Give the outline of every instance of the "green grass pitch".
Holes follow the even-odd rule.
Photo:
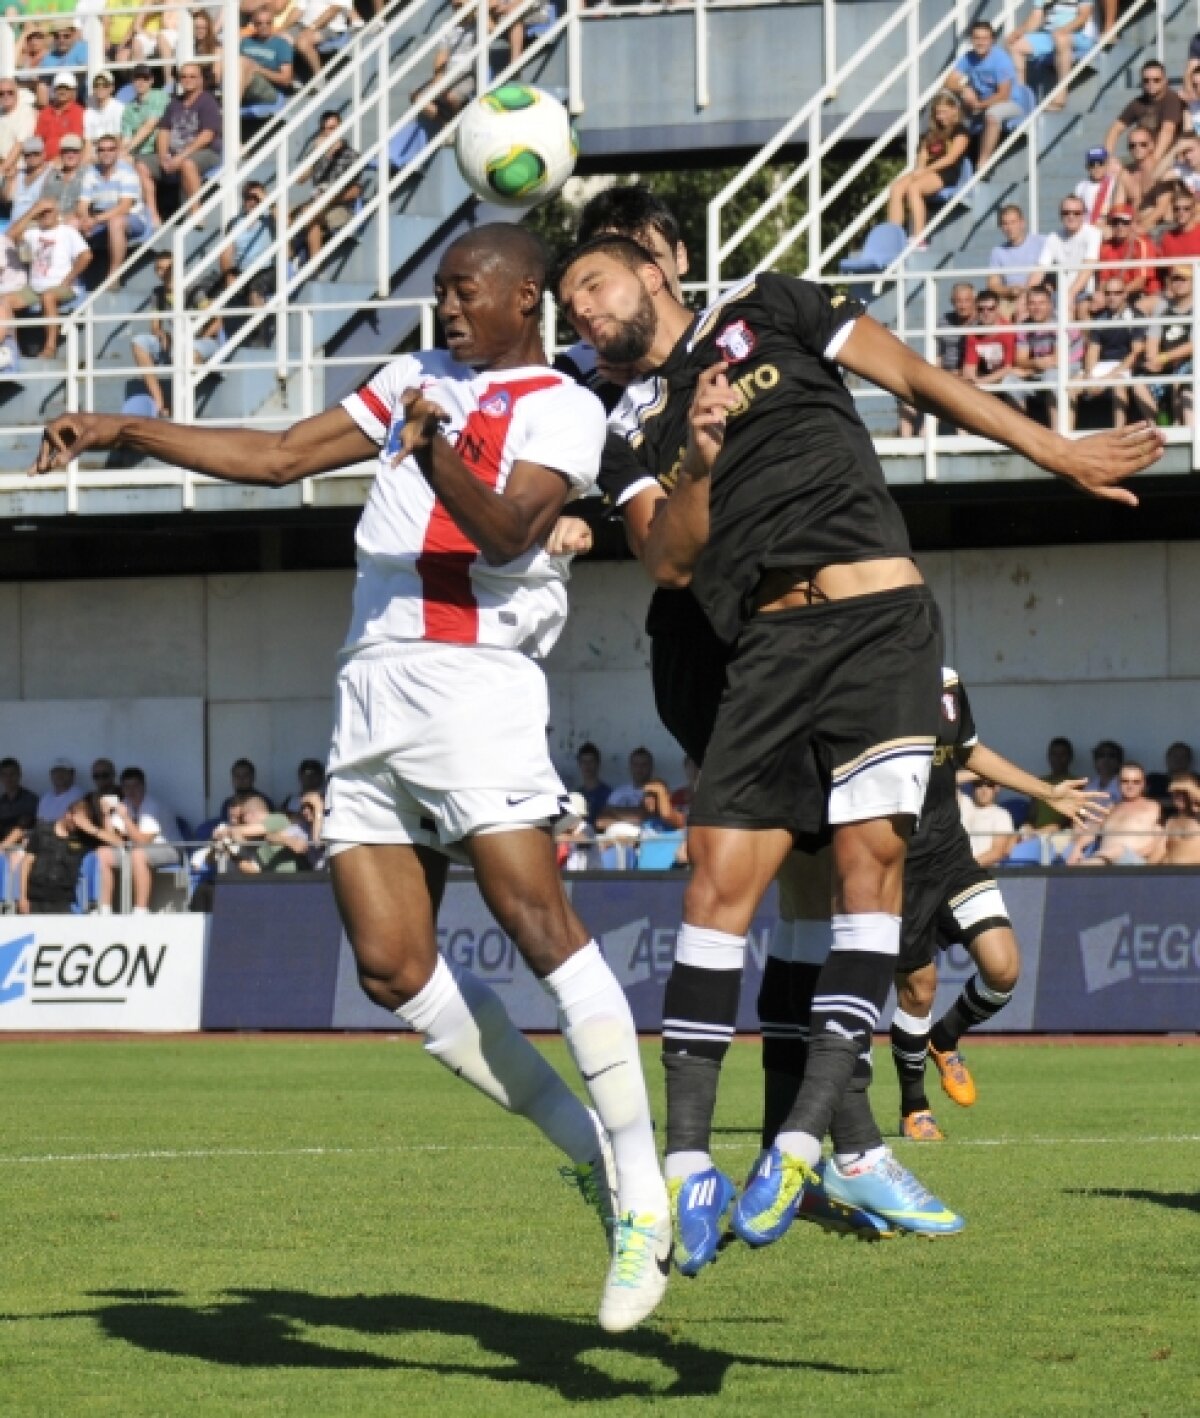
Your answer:
[[[528,1126],[508,1118],[430,1063],[410,1040],[218,1040],[10,1043],[3,1048],[0,1160],[3,1236],[0,1312],[0,1415],[24,1415],[484,1415],[488,1418],[585,1410],[612,1414],[1197,1415],[1200,1401],[1200,1049],[1179,1043],[1125,1046],[976,1044],[970,1052],[981,1094],[974,1110],[937,1109],[952,1138],[940,1147],[897,1143],[897,1154],[969,1222],[960,1238],[861,1245],[797,1224],[783,1242],[757,1254],[735,1246],[700,1280],[674,1279],[660,1313],[632,1336],[606,1337],[593,1321],[606,1257],[596,1221],[555,1173],[560,1159]],[[718,1161],[738,1179],[755,1153],[760,1090],[756,1044],[733,1048],[723,1083],[716,1144]],[[876,1107],[886,1132],[894,1132],[896,1093],[885,1049],[877,1049]],[[647,1042],[646,1071],[657,1093],[661,1071]],[[558,1066],[568,1066],[561,1045],[545,1046]]]

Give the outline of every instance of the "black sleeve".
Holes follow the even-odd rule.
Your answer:
[[[776,315],[780,328],[797,340],[802,349],[819,358],[825,358],[827,349],[838,332],[865,313],[865,305],[844,294],[805,280],[768,273],[758,277],[767,305]]]
[[[598,482],[603,498],[610,508],[616,508],[624,495],[633,484],[653,477],[640,461],[631,445],[624,437],[610,429],[607,433],[601,460]]]
[[[964,685],[960,681],[958,688],[959,713],[958,718],[958,731],[955,743],[955,757],[961,764],[969,755],[970,751],[978,742],[978,733],[969,701]]]

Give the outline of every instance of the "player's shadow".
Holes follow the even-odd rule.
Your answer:
[[[1089,1188],[1089,1189],[1069,1189],[1066,1194],[1088,1198],[1101,1197],[1113,1199],[1142,1201],[1172,1209],[1200,1213],[1200,1192],[1181,1192],[1155,1191],[1143,1188]]]
[[[518,1312],[487,1303],[450,1300],[412,1294],[326,1296],[304,1291],[250,1289],[229,1291],[214,1304],[190,1304],[176,1292],[104,1291],[88,1297],[107,1302],[93,1308],[40,1316],[44,1319],[91,1317],[107,1336],[149,1351],[234,1367],[342,1370],[358,1369],[414,1371],[538,1385],[568,1400],[603,1400],[643,1396],[695,1397],[719,1395],[731,1365],[782,1371],[811,1371],[853,1377],[877,1375],[879,1370],[806,1359],[773,1359],[729,1350],[643,1328],[618,1337],[607,1337],[594,1322]],[[338,1342],[322,1343],[309,1332],[321,1328],[391,1339],[413,1334],[416,1349],[425,1345],[430,1332],[464,1340],[481,1350],[475,1362],[458,1362],[399,1354],[387,1355]],[[593,1361],[603,1349],[658,1361],[673,1377],[666,1388],[647,1379],[614,1377]]]

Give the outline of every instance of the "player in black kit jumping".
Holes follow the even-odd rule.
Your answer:
[[[668,1094],[667,1169],[678,1199],[692,1189],[716,1199],[721,1190],[708,1148],[720,1063],[732,1034],[746,933],[758,901],[798,835],[831,828],[833,846],[833,948],[816,990],[806,1076],[785,1124],[734,1208],[732,1228],[750,1244],[766,1244],[785,1233],[820,1155],[821,1139],[881,1011],[898,956],[905,842],[922,803],[936,740],[942,657],[938,613],[910,556],[906,532],[871,444],[834,362],[872,379],[906,402],[1013,448],[1096,495],[1134,503],[1116,484],[1161,456],[1161,437],[1144,425],[1071,443],[927,364],[850,302],[807,282],[763,274],[743,284],[697,318],[675,299],[651,254],[624,238],[600,238],[572,254],[560,279],[560,293],[576,331],[612,363],[658,373],[660,397],[642,410],[628,447],[649,475],[678,479],[649,529],[644,559],[661,585],[689,586],[732,658],[689,828],[692,876],[665,1005],[664,1042]]]

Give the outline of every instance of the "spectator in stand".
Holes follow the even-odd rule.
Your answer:
[[[304,758],[300,763],[297,771],[298,791],[288,795],[281,805],[281,810],[291,815],[298,814],[306,797],[315,795],[322,803],[325,784],[325,771],[323,762],[315,758]]]
[[[91,99],[84,115],[84,138],[93,148],[100,137],[109,135],[120,141],[122,132],[124,105],[114,97],[115,83],[111,70],[101,70],[93,76]]]
[[[159,283],[152,295],[155,312],[148,331],[135,334],[131,342],[133,359],[141,370],[146,389],[154,405],[157,417],[169,417],[169,410],[162,387],[154,369],[172,364],[173,325],[171,321],[163,318],[173,310],[173,259],[166,253],[157,253],[154,259],[154,271]],[[223,341],[222,323],[218,316],[201,326],[192,339],[193,359],[197,366],[211,359]],[[203,298],[197,290],[189,291],[189,307],[194,309]]]
[[[642,807],[643,811],[642,824],[643,833],[661,834],[678,831],[686,825],[686,815],[672,802],[672,794],[663,780],[653,780],[647,784],[643,797]]]
[[[244,217],[251,218],[218,254],[219,274],[215,291],[234,284],[242,273],[249,270],[266,254],[274,240],[275,224],[272,213],[266,205],[266,189],[260,181],[250,181],[244,185],[242,193],[242,212],[227,225],[226,234],[234,231]],[[261,308],[275,291],[275,266],[271,262],[253,274],[234,299],[234,305],[246,304]]]
[[[1147,336],[1144,367],[1147,374],[1173,377],[1190,376],[1193,372],[1192,320],[1194,267],[1190,265],[1168,269],[1166,299],[1155,312],[1156,319],[1166,319],[1169,323],[1151,325]],[[1194,405],[1192,386],[1188,384],[1151,385],[1150,395],[1157,404],[1160,423],[1165,418],[1172,424],[1193,427]]]
[[[312,197],[295,215],[311,214],[304,233],[308,257],[315,260],[323,245],[350,220],[363,189],[359,178],[348,181],[345,174],[358,161],[359,155],[340,134],[342,124],[338,114],[330,109],[321,115],[318,131],[309,148],[330,144],[323,153],[301,168],[297,176],[300,181],[308,177],[314,187]]]
[[[1143,302],[1147,296],[1154,296],[1160,289],[1159,267],[1141,264],[1156,257],[1153,243],[1134,229],[1134,213],[1131,207],[1118,205],[1109,212],[1107,238],[1100,248],[1099,263],[1120,262],[1122,266],[1099,271],[1098,275],[1101,285],[1115,278],[1124,284],[1127,301],[1144,309]]]
[[[100,757],[94,760],[91,769],[91,777],[94,791],[101,796],[116,793],[117,781],[115,766],[110,758]]]
[[[685,822],[689,815],[694,797],[699,774],[699,765],[689,756],[685,755],[683,761],[685,781],[671,793],[670,800],[672,805],[682,816]]]
[[[83,796],[63,810],[56,819],[39,821],[30,834],[20,868],[17,908],[19,914],[65,914],[71,911],[75,901],[83,858],[101,841],[120,841],[102,827],[102,813],[94,796]]]
[[[256,785],[256,767],[252,761],[244,757],[234,761],[230,771],[232,791],[223,801],[219,810],[219,816],[224,822],[229,822],[231,809],[237,804],[245,804],[252,796],[261,799],[268,813],[274,811],[273,803]]]
[[[77,225],[76,214],[82,194],[86,167],[84,163],[84,140],[75,134],[67,134],[62,140],[57,165],[52,164],[41,194],[44,199],[52,200],[57,204],[62,221],[70,225]]]
[[[122,117],[122,138],[124,154],[136,168],[142,189],[142,197],[150,220],[155,228],[159,225],[154,184],[142,164],[155,153],[157,130],[169,102],[167,90],[153,87],[153,72],[147,65],[139,65],[133,70],[132,81],[135,96],[125,105]]]
[[[1015,371],[1017,332],[1012,326],[1002,322],[999,299],[992,291],[984,291],[976,299],[976,317],[978,324],[966,337],[962,377],[969,382],[985,388],[994,388],[1013,378]]]
[[[16,59],[16,70],[27,74],[20,82],[31,94],[36,95],[39,86],[36,80],[28,77],[29,71],[35,71],[41,68],[46,57],[50,52],[48,31],[35,25],[24,33],[18,47]]]
[[[163,187],[178,188],[182,200],[193,200],[209,173],[220,165],[222,148],[222,118],[219,103],[205,90],[202,68],[194,62],[186,62],[179,67],[179,96],[169,102],[157,131],[155,153],[141,164],[158,187],[157,209],[161,211]]]
[[[1165,844],[1161,827],[1160,806],[1146,795],[1146,776],[1141,764],[1126,761],[1119,770],[1119,798],[1106,819],[1102,831],[1077,837],[1066,859],[1067,866],[1144,866],[1158,864],[1165,856]]]
[[[80,232],[94,252],[106,248],[108,261],[106,274],[120,269],[126,259],[129,243],[144,241],[153,230],[143,201],[141,185],[132,164],[120,158],[119,140],[114,135],[104,135],[95,144],[95,164],[85,171],[77,214]]]
[[[1022,209],[1013,202],[1001,207],[998,217],[998,225],[1005,238],[1003,243],[992,248],[989,257],[988,289],[1010,305],[1013,318],[1023,319],[1026,313],[1023,307],[1025,291],[1030,284],[1039,283],[1038,261],[1045,241],[1043,236],[1030,232]]]
[[[628,758],[630,781],[611,790],[604,808],[597,815],[598,826],[602,829],[616,822],[640,824],[643,819],[646,789],[654,779],[654,758],[646,747],[638,747],[633,750]]]
[[[1162,200],[1170,191],[1169,185],[1160,181],[1154,156],[1154,139],[1152,133],[1142,125],[1130,130],[1126,140],[1130,156],[1129,162],[1120,170],[1121,204],[1132,208],[1135,213],[1135,223],[1139,231],[1148,233],[1158,225],[1164,213]]]
[[[1179,261],[1193,261],[1200,258],[1200,213],[1195,195],[1181,184],[1176,184],[1170,196],[1170,205],[1172,224],[1159,238],[1159,252],[1163,258]]]
[[[323,65],[320,47],[339,39],[348,32],[353,18],[353,0],[301,0],[284,9],[277,26],[292,41],[296,53],[303,59],[312,75],[319,73]]]
[[[942,324],[958,328],[969,327],[976,323],[976,291],[969,282],[958,282],[951,289],[951,309],[942,315]],[[939,367],[955,374],[963,374],[966,338],[966,334],[941,333],[935,337],[936,359]],[[923,425],[924,415],[910,405],[898,401],[899,423],[899,437],[911,437],[919,433]]]
[[[43,198],[30,212],[10,227],[10,236],[19,243],[23,238],[29,253],[29,286],[9,299],[10,308],[19,312],[31,312],[39,307],[43,321],[44,343],[39,358],[52,360],[57,355],[59,332],[58,318],[84,294],[80,279],[93,259],[90,248],[74,226],[63,221],[55,200]]]
[[[921,238],[927,221],[927,199],[956,186],[960,180],[969,140],[963,121],[963,106],[951,92],[944,91],[936,95],[931,105],[929,126],[920,141],[914,169],[897,177],[890,186],[888,196],[887,221],[904,227],[906,208],[910,218],[909,231],[913,238]]]
[[[197,11],[192,14],[193,36],[193,58],[200,62],[205,78],[205,86],[211,93],[221,89],[223,80],[222,51],[217,25],[208,11]],[[160,53],[168,38],[173,40],[174,36],[165,30],[160,38]]]
[[[36,123],[36,109],[31,97],[13,78],[0,78],[0,181],[5,181],[19,168],[22,144],[34,134]]]
[[[178,853],[169,843],[168,834],[177,831],[176,819],[146,792],[146,778],[142,769],[130,766],[123,770],[120,779],[120,797],[108,796],[101,803],[108,813],[106,827],[130,845],[129,859],[132,878],[133,911],[136,915],[148,912],[155,868],[178,864]],[[98,911],[103,914],[111,913],[116,871],[120,863],[118,851],[112,846],[102,846],[98,851],[100,882]]]
[[[1180,183],[1195,196],[1200,192],[1200,140],[1190,134],[1180,140],[1175,149],[1173,166],[1169,169],[1168,179]]]
[[[0,231],[0,381],[8,379],[19,370],[20,356],[13,320],[14,313],[8,298],[25,289],[28,283],[28,272],[19,248],[6,231]]]
[[[10,219],[9,231],[11,236],[11,227],[27,214],[43,195],[43,189],[53,170],[46,161],[44,141],[36,135],[25,140],[22,145],[22,156],[20,165],[8,178],[4,185],[4,196],[9,205]]]
[[[1088,150],[1086,156],[1086,177],[1076,184],[1073,194],[1083,202],[1087,222],[1100,228],[1107,217],[1119,191],[1119,176],[1109,171],[1109,154],[1107,148],[1095,147]]]
[[[1190,745],[1182,741],[1176,741],[1167,748],[1164,759],[1164,771],[1147,774],[1147,793],[1165,808],[1169,808],[1171,804],[1171,785],[1178,777],[1194,772],[1194,754]]]
[[[1022,117],[1024,110],[1013,98],[1018,75],[1011,57],[1005,49],[996,44],[996,30],[986,20],[977,20],[970,28],[970,47],[957,61],[945,79],[945,87],[957,96],[962,104],[969,130],[979,138],[978,167],[983,168],[990,160],[1002,136],[1004,124]]]
[[[238,821],[213,839],[229,846],[237,870],[246,874],[269,872],[293,873],[307,869],[311,840],[304,827],[294,822],[285,814],[272,812],[267,800],[257,793],[250,793],[238,805]]]
[[[1054,428],[1057,405],[1057,331],[1053,328],[1022,328],[1018,330],[1015,360],[1016,371],[1023,381],[1048,386],[1028,393],[1025,400],[1025,413]],[[1048,286],[1034,286],[1028,293],[1029,326],[1053,327],[1055,320],[1054,294]],[[1068,389],[1065,431],[1071,431],[1074,403],[1074,392]]]
[[[1163,864],[1173,866],[1200,866],[1200,780],[1194,772],[1186,771],[1174,776],[1169,785],[1171,812],[1165,823]]]
[[[412,92],[414,103],[452,67],[458,67],[474,50],[477,40],[477,13],[473,0],[451,0],[460,17],[458,25],[448,40],[435,52],[431,80]],[[422,111],[422,117],[427,124],[438,126],[447,122],[471,99],[475,89],[474,65],[470,63],[460,79],[428,102]],[[505,32],[508,63],[514,63],[524,50],[524,22],[519,20]],[[489,30],[494,29],[514,6],[515,0],[488,0],[487,17]]]
[[[1016,67],[1019,82],[1026,83],[1027,62],[1041,63],[1053,59],[1057,84],[1063,84],[1074,64],[1084,57],[1095,43],[1097,37],[1093,17],[1093,4],[1088,0],[1048,0],[1045,4],[1033,7],[1024,21],[1008,37],[1006,44]],[[1050,111],[1060,111],[1066,107],[1066,89],[1045,106]]]
[[[75,767],[69,758],[59,757],[54,760],[49,771],[51,789],[38,800],[37,821],[52,823],[58,821],[71,806],[85,796],[83,790],[75,785]]]
[[[1073,743],[1067,737],[1057,736],[1048,744],[1047,757],[1049,769],[1043,780],[1053,786],[1072,778]],[[1071,825],[1070,819],[1057,811],[1043,800],[1034,798],[1031,802],[1026,824],[1030,831],[1041,834],[1069,829]]]
[[[50,44],[38,67],[43,70],[58,71],[70,80],[77,100],[80,96],[80,83],[85,78],[88,65],[88,49],[74,20],[68,15],[61,15],[50,24]],[[52,84],[57,81],[58,74],[52,74],[44,81],[39,81],[39,100],[42,104],[53,100],[46,87],[47,82]]]
[[[1149,389],[1132,383],[1134,370],[1145,351],[1145,330],[1132,324],[1132,312],[1127,304],[1125,286],[1120,277],[1109,274],[1102,284],[1104,304],[1093,316],[1094,321],[1104,323],[1094,325],[1090,332],[1084,359],[1084,376],[1089,382],[1079,393],[1080,399],[1092,399],[1106,395],[1112,397],[1114,428],[1124,427],[1132,410],[1137,418],[1154,418],[1156,412]]]
[[[1111,739],[1098,742],[1093,751],[1093,774],[1085,785],[1084,792],[1106,792],[1114,804],[1120,800],[1119,787],[1119,773],[1124,760],[1124,751],[1121,745]]]
[[[1087,222],[1085,205],[1079,197],[1070,194],[1062,200],[1060,208],[1062,230],[1047,236],[1037,262],[1044,269],[1053,270],[1067,280],[1067,297],[1072,308],[1079,296],[1091,294],[1093,281],[1091,268],[1098,258],[1102,242],[1102,234],[1099,228]]]
[[[323,837],[324,805],[323,793],[316,791],[303,793],[298,811],[286,814],[290,820],[304,831],[308,841],[307,862],[309,870],[322,870],[326,864],[326,855]]]
[[[269,5],[262,5],[253,12],[250,35],[242,39],[240,45],[240,92],[243,105],[271,105],[291,91],[294,79],[294,51],[291,42],[284,36],[274,32],[274,12]]]
[[[49,103],[38,113],[35,132],[42,139],[47,160],[55,160],[58,156],[63,138],[71,133],[83,140],[85,111],[78,101],[78,92],[73,78],[67,73],[61,72],[54,75],[51,82]]]
[[[14,757],[0,758],[0,850],[16,848],[22,845],[29,830],[33,828],[38,816],[38,797],[22,785],[22,770],[19,761]]]
[[[1186,110],[1183,100],[1170,88],[1166,68],[1157,60],[1149,60],[1141,68],[1141,93],[1125,106],[1110,126],[1105,139],[1105,147],[1111,152],[1115,152],[1122,133],[1138,128],[1148,131],[1152,139],[1152,164],[1157,176],[1166,173],[1174,146],[1186,130]]]
[[[1012,817],[1008,810],[997,803],[997,786],[989,780],[978,777],[971,785],[970,797],[965,799],[960,796],[960,808],[964,826],[970,837],[972,850],[978,865],[991,866],[1003,861],[1016,843],[1016,835]]]
[[[599,814],[608,802],[612,791],[611,787],[600,779],[601,753],[597,746],[588,740],[578,750],[576,760],[580,781],[579,790],[586,804],[588,821],[595,827]]]

